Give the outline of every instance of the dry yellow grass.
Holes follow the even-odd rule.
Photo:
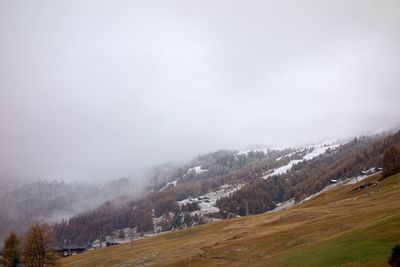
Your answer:
[[[370,188],[371,193],[368,198],[365,189],[360,192],[353,190],[357,185],[341,186],[324,193],[312,200],[287,210],[228,220],[165,234],[137,241],[133,253],[129,244],[125,244],[93,251],[63,259],[62,263],[67,267],[136,266],[345,266],[386,266],[386,261],[391,247],[396,241],[400,241],[400,174],[389,178]],[[380,178],[376,176],[362,182],[376,181]]]

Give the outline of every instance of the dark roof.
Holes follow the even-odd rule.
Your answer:
[[[69,251],[67,250],[75,251],[79,250],[80,251],[85,250],[88,248],[85,246],[77,246],[72,245],[68,246],[64,246],[60,248],[61,247],[59,247],[54,250],[59,251]]]

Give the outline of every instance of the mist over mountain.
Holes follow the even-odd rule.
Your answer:
[[[131,180],[124,178],[119,178],[106,183],[71,182],[57,181],[39,181],[5,187],[0,191],[0,240],[2,240],[9,231],[13,230],[23,234],[32,223],[46,223],[51,224],[69,218],[78,213],[94,208],[107,201],[112,199],[116,200],[119,197],[127,197],[130,199],[136,199],[142,196],[144,188],[140,185]]]
[[[183,162],[197,155],[220,149],[236,149],[254,142],[276,146],[294,146],[326,138],[340,138],[372,133],[395,127],[400,113],[398,83],[400,28],[399,5],[398,1],[337,1],[329,3],[311,0],[303,2],[239,1],[121,1],[117,3],[107,1],[67,2],[61,3],[47,0],[34,1],[0,1],[0,160],[0,180],[33,180],[103,181],[120,177],[143,179],[143,169],[168,161]]]
[[[291,0],[279,1],[257,0],[148,0],[144,1],[74,0],[0,0],[0,265],[85,267],[136,266],[381,266],[397,262],[400,236],[400,204],[398,200],[400,171],[400,1],[352,0]]]

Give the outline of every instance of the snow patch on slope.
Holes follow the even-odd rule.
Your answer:
[[[323,154],[329,149],[333,150],[340,146],[339,144],[330,145],[326,144],[324,144],[320,145],[314,146],[312,152],[311,152],[307,154],[303,157],[303,160],[310,160],[318,156]]]
[[[278,211],[287,209],[295,205],[295,201],[293,197],[292,199],[290,199],[281,203],[276,204],[276,208],[271,211]],[[270,210],[269,212],[271,212]]]
[[[240,155],[247,154],[250,152],[264,152],[262,153],[266,154],[271,150],[278,150],[280,149],[275,149],[269,146],[263,145],[258,145],[242,150],[236,153],[236,155]]]
[[[307,149],[312,149],[312,151],[304,156],[302,159],[298,160],[293,160],[291,161],[287,164],[271,171],[264,175],[262,178],[266,179],[272,176],[276,175],[280,175],[285,173],[291,169],[294,165],[304,161],[310,160],[318,156],[323,154],[329,149],[335,149],[341,145],[339,144],[333,144],[321,143],[323,144],[316,145],[306,148]]]
[[[293,156],[294,155],[297,153],[301,152],[305,149],[300,149],[302,150],[296,150],[296,151],[291,153],[277,158],[276,161],[278,161],[284,158]]]
[[[219,209],[216,205],[217,200],[223,197],[229,196],[232,193],[242,188],[244,184],[240,184],[232,185],[226,184],[221,186],[218,190],[207,193],[196,198],[189,198],[178,202],[179,205],[181,205],[192,202],[197,202],[200,208],[200,211],[193,212],[202,215],[206,215],[210,213],[214,213],[219,211]]]
[[[269,177],[276,175],[280,175],[286,173],[288,171],[296,164],[303,161],[304,160],[292,160],[287,164],[274,170],[273,172],[268,174],[262,177],[265,179],[267,179]]]
[[[375,167],[373,167],[369,169],[365,171],[364,171],[359,175],[355,177],[351,178],[347,180],[346,179],[346,184],[354,184],[363,180],[379,173],[380,173],[380,169]]]
[[[172,186],[176,186],[177,182],[177,180],[173,180],[175,181],[169,182],[159,190],[160,192],[163,191],[168,188],[172,185]]]
[[[209,170],[203,170],[201,165],[193,167],[188,170],[188,174],[190,172],[195,172],[197,174],[204,173],[202,172],[206,172]]]

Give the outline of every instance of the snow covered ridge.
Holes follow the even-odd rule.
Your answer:
[[[199,174],[209,171],[207,170],[202,169],[202,165],[200,165],[188,169],[187,173],[192,173]],[[171,187],[175,187],[177,184],[178,179],[175,180],[170,182],[169,182],[160,189],[159,192],[161,192]],[[185,175],[184,176],[185,178]]]
[[[276,175],[280,175],[285,173],[289,171],[294,165],[304,161],[310,160],[316,157],[325,153],[329,149],[333,150],[340,146],[340,144],[333,144],[321,143],[323,144],[314,145],[307,148],[304,148],[298,151],[279,158],[276,160],[279,160],[284,157],[289,157],[293,155],[295,153],[303,151],[309,149],[312,151],[303,156],[303,158],[298,160],[293,160],[291,161],[287,164],[276,169],[266,172],[262,178],[266,179],[272,176]]]
[[[274,148],[270,146],[262,145],[258,145],[251,147],[240,151],[235,154],[238,155],[245,155],[249,153],[250,152],[263,152],[265,154],[272,150],[282,150],[280,149]]]

